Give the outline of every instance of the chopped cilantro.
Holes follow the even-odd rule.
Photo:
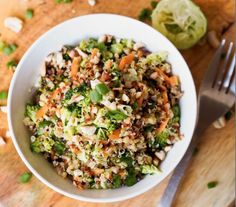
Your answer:
[[[20,177],[20,179],[19,179],[21,183],[25,183],[29,182],[32,176],[32,173],[30,172],[27,172],[23,173]]]
[[[212,181],[207,184],[208,189],[210,189],[215,188],[218,184],[218,182],[216,181]]]

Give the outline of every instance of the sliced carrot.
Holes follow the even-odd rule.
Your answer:
[[[124,66],[131,64],[132,60],[133,62],[134,56],[132,53],[128,55],[123,57],[122,58],[119,64],[119,69],[122,70],[126,67]]]
[[[74,78],[76,77],[79,67],[79,64],[81,60],[81,57],[75,57],[72,62],[71,71],[71,77]]]
[[[39,109],[36,113],[36,119],[39,119],[43,117],[47,112],[49,108],[49,107],[46,103],[44,106]]]
[[[58,88],[56,89],[52,92],[51,97],[53,99],[55,99],[60,92],[60,90],[62,89]]]
[[[163,121],[160,125],[161,126],[157,129],[157,133],[161,133],[164,129],[165,131],[165,127],[166,128],[169,121],[169,118],[167,118],[167,119]]]
[[[161,70],[159,68],[155,70],[159,73],[159,75],[163,76],[164,79],[169,85],[174,86],[178,85],[178,77],[177,76],[173,76],[169,77]]]
[[[179,84],[178,77],[174,75],[175,76],[170,77],[169,80],[169,84],[172,86],[177,86]]]
[[[112,139],[119,139],[119,136],[121,132],[121,129],[118,129],[114,130],[112,134],[109,135],[109,138]]]
[[[168,103],[168,96],[166,91],[165,89],[162,93],[162,97],[163,97],[164,104]]]
[[[104,171],[104,169],[98,168],[94,168],[93,170],[92,168],[92,171],[95,175],[99,175],[103,173]]]

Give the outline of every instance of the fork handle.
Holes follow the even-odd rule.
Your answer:
[[[198,139],[196,138],[199,137],[201,130],[199,130],[196,128],[197,129],[195,132],[191,142],[184,156],[180,162],[175,169],[170,180],[166,189],[162,197],[158,206],[159,207],[171,207],[173,203],[176,193],[182,180],[186,170],[189,164],[193,154],[193,152],[197,144]]]

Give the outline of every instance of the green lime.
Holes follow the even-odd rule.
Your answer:
[[[153,27],[159,31],[164,35],[179,49],[186,49],[191,47],[197,43],[204,35],[206,31],[207,27],[207,21],[204,15],[198,6],[194,4],[191,0],[161,0],[153,11],[152,16],[152,23]]]

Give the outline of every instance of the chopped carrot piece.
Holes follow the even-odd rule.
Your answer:
[[[165,89],[162,93],[163,98],[164,102],[164,104],[168,103],[168,96],[166,91]]]
[[[177,76],[173,76],[169,78],[169,83],[171,86],[175,86],[178,85],[179,81],[178,82],[178,77]]]
[[[52,93],[51,98],[54,99],[56,98],[59,93],[61,89],[59,88],[55,89]]]
[[[169,77],[162,71],[163,70],[157,69],[156,70],[159,74],[159,75],[163,76],[164,79],[169,85],[174,86],[178,85],[178,77],[174,75],[175,76]]]
[[[96,175],[99,175],[103,173],[104,171],[104,169],[99,168],[95,168],[91,171]]]
[[[157,130],[158,133],[160,133],[166,128],[169,121],[169,118],[166,119],[166,120],[161,123],[159,128]]]
[[[109,138],[112,139],[119,139],[119,136],[121,132],[121,129],[118,129],[114,130],[112,134],[109,135]]]
[[[126,67],[124,66],[131,64],[132,60],[133,62],[134,56],[132,53],[128,55],[123,57],[122,58],[119,64],[119,69],[122,70]]]
[[[76,77],[78,71],[80,60],[81,62],[81,57],[75,57],[73,60],[71,68],[71,77],[74,78]]]
[[[49,107],[46,103],[44,106],[39,109],[36,113],[36,119],[39,119],[43,117],[47,112],[49,108]]]

